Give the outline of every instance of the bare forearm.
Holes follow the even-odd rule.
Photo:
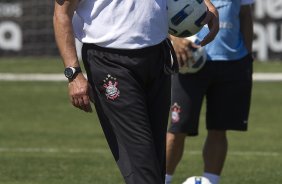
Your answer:
[[[207,6],[207,7],[211,7],[212,4],[210,0],[204,0]]]
[[[54,16],[53,18],[55,35],[56,41],[65,66],[79,66],[78,60],[77,57],[75,45],[75,40],[72,25],[72,17],[75,9],[76,3],[75,1],[57,0],[56,0],[55,7]]]
[[[253,52],[252,51],[253,35],[253,22],[251,6],[250,5],[246,5],[241,7],[240,17],[241,27],[241,33],[242,33],[245,45],[249,53]]]
[[[209,28],[210,31],[206,36],[201,42],[201,46],[203,46],[209,43],[214,39],[217,34],[219,30],[219,21],[218,12],[214,5],[212,4],[210,0],[205,0],[205,3],[208,9],[207,14],[205,18],[202,23],[203,24],[207,24]]]

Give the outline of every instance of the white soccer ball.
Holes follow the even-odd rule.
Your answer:
[[[183,184],[211,184],[211,182],[206,178],[202,176],[192,176],[194,177],[189,177],[187,180],[182,183]]]
[[[207,57],[206,52],[204,48],[205,47],[202,47],[198,48],[192,49],[192,58],[190,58],[185,62],[183,66],[179,67],[179,73],[182,74],[191,73],[195,73],[202,69],[206,62]],[[187,37],[186,39],[188,39],[197,44],[199,44],[200,41],[195,35],[191,37]]]
[[[169,34],[179,37],[188,37],[193,35],[197,33],[203,26],[201,23],[205,17],[206,16],[207,8],[205,4],[204,0],[167,0],[168,17],[169,27]]]

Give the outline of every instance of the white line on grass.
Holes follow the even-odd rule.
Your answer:
[[[278,152],[270,152],[254,151],[248,151],[244,152],[240,151],[228,151],[228,155],[239,156],[263,156],[267,157],[271,156],[273,157],[280,156],[282,155]],[[203,153],[200,151],[187,151],[188,154],[197,155],[199,155]]]
[[[4,147],[0,148],[0,153],[102,153],[102,154],[106,152],[108,150],[104,149],[83,149],[67,148],[63,149],[57,148],[2,148]]]
[[[62,74],[39,74],[41,73],[35,74],[23,74],[5,73],[0,73],[0,82],[1,80],[4,81],[67,81],[64,75]]]
[[[23,74],[5,73],[0,73],[0,81],[67,81],[64,75],[62,74],[43,74],[39,73],[29,74]],[[273,81],[282,81],[282,73],[254,73],[253,76],[254,81],[260,81],[264,82]]]
[[[0,148],[0,153],[49,153],[62,154],[67,153],[71,154],[76,153],[84,153],[88,154],[97,153],[99,154],[110,153],[110,150],[106,149],[100,149],[102,148],[96,149],[89,149],[69,148],[61,148],[63,149],[57,148],[7,148],[4,147]],[[273,152],[253,151],[245,151],[247,152],[239,151],[229,151],[228,155],[239,156],[255,156],[270,157],[268,156],[274,157],[281,156],[281,153],[277,152]],[[188,154],[195,155],[199,155],[203,153],[200,151],[187,151]]]
[[[267,81],[282,81],[282,73],[254,73],[253,76],[254,81],[264,81],[262,82]]]

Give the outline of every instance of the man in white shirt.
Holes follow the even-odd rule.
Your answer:
[[[165,179],[165,146],[167,121],[170,102],[170,75],[167,71],[173,72],[175,68],[171,67],[169,43],[166,39],[168,33],[166,0],[55,0],[54,25],[56,39],[65,67],[65,74],[69,81],[69,94],[72,105],[86,112],[91,112],[90,97],[94,102],[97,113],[107,141],[126,183],[131,184],[163,184]],[[206,44],[214,38],[218,30],[218,20],[216,8],[207,0],[209,10],[206,18],[202,23],[209,23],[211,32],[201,43]],[[75,49],[74,36],[83,43],[82,56],[88,80],[82,75]]]

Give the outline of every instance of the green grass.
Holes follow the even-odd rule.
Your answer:
[[[122,179],[107,145],[95,112],[88,114],[72,107],[67,98],[67,82],[0,82],[0,184],[123,184]],[[267,183],[282,184],[282,131],[281,116],[282,108],[281,104],[282,94],[281,82],[255,82],[254,84],[249,125],[249,131],[245,133],[229,132],[229,154],[227,158],[221,181],[222,184],[263,184]],[[200,136],[186,139],[186,147],[183,159],[179,165],[175,174],[173,184],[179,184],[187,177],[201,174],[203,165],[201,155],[201,151],[206,133],[203,123],[205,119],[202,112]],[[51,68],[54,73],[60,72],[63,67],[59,59],[29,60],[4,60],[0,59],[0,72],[31,73],[35,71],[39,73],[48,73]],[[277,62],[273,64],[255,63],[255,70],[260,71],[278,72],[282,70]],[[14,69],[21,65],[23,70]],[[5,65],[9,67],[4,70]]]
[[[0,58],[0,73],[63,73],[64,68],[63,63],[61,59],[56,57],[49,57],[51,58],[45,57],[40,58],[30,57],[24,57],[22,58],[14,57],[12,58]]]
[[[282,62],[280,61],[275,61],[265,62],[261,62],[255,61],[254,64],[254,72],[260,72],[264,73],[262,72],[278,73],[282,72]]]
[[[0,184],[7,184],[71,184],[106,183],[111,184],[113,180],[117,183],[122,183],[121,177],[107,146],[95,113],[90,114],[84,113],[72,107],[68,101],[67,94],[67,84],[62,82],[57,83],[17,82],[0,82],[1,93],[0,102],[1,102],[0,111]],[[43,150],[55,149],[58,152],[47,152]],[[27,149],[31,149],[31,151],[23,151]],[[41,147],[42,152],[38,151]]]
[[[281,170],[282,166],[282,138],[281,131],[282,127],[281,120],[281,116],[282,108],[281,104],[282,94],[281,82],[275,83],[255,82],[253,89],[252,103],[249,122],[249,132],[237,132],[233,131],[228,133],[229,141],[229,153],[222,175],[221,184],[246,184],[244,183],[261,184],[270,182],[277,184],[282,183],[282,174]],[[201,119],[202,124],[201,129],[201,136],[194,138],[187,138],[184,156],[177,169],[173,184],[182,183],[188,176],[197,175],[201,175],[203,164],[200,153],[203,145],[206,132],[203,126],[204,122],[203,111]]]

